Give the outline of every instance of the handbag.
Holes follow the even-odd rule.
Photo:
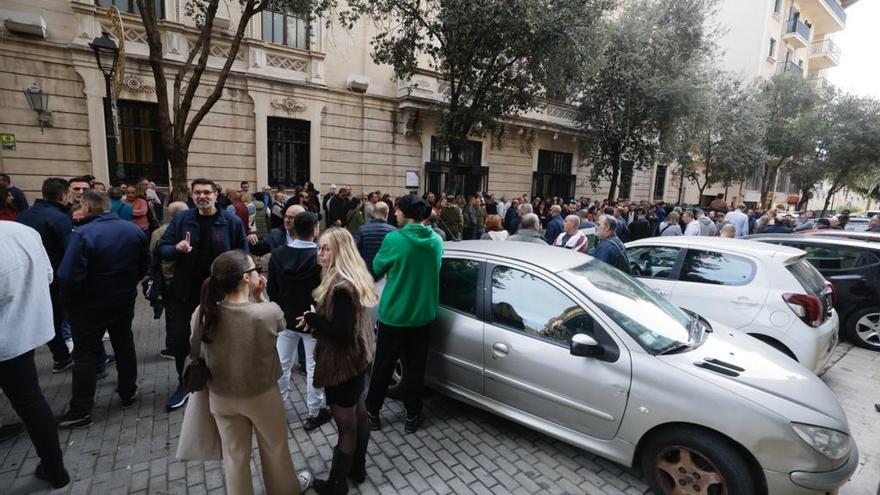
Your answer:
[[[216,421],[210,410],[210,395],[208,391],[192,393],[187,403],[181,427],[176,456],[180,460],[193,461],[222,460],[222,443]]]
[[[205,361],[200,355],[201,345],[201,324],[198,318],[191,335],[190,344],[190,353],[187,357],[184,364],[183,379],[184,388],[189,392],[198,392],[205,389],[208,381],[211,377],[211,373]]]

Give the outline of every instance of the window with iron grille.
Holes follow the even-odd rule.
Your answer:
[[[310,158],[309,152],[310,122],[301,120],[271,117],[267,117],[268,149],[268,163],[269,185],[273,187],[289,187],[301,186],[309,180]]]
[[[621,162],[620,180],[617,197],[619,198],[630,199],[634,166],[634,162],[627,160]]]
[[[482,146],[482,142],[478,141],[468,141],[462,147],[460,151],[460,159],[458,163],[462,165],[481,166]],[[436,136],[432,136],[431,141],[431,161],[435,162],[452,163],[452,152],[449,146],[445,144]]]
[[[118,100],[117,105],[119,120],[119,136],[121,147],[118,163],[109,165],[109,174],[112,184],[131,183],[142,177],[148,177],[158,185],[166,187],[169,183],[168,163],[161,142],[161,136],[158,123],[158,104],[154,103],[123,100]]]
[[[310,25],[307,18],[301,15],[295,14],[291,12],[281,12],[266,10],[262,12],[262,40],[295,48],[309,50]]]
[[[140,11],[135,0],[96,0],[95,3],[97,6],[106,8],[113,5],[121,12],[140,16]],[[155,0],[155,14],[157,19],[164,19],[164,0]]]
[[[556,197],[567,199],[573,198],[575,191],[575,175],[571,173],[573,161],[573,154],[569,153],[546,150],[539,150],[537,170],[533,175],[532,188],[532,195],[543,198]]]

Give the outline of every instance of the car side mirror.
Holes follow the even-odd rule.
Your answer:
[[[592,337],[586,334],[579,333],[574,335],[571,339],[570,348],[570,354],[575,356],[588,357],[599,357],[605,354],[605,349]]]

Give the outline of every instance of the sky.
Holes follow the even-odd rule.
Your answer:
[[[880,57],[877,52],[880,42],[880,33],[877,28],[880,23],[880,0],[860,0],[847,9],[846,29],[832,37],[841,50],[841,60],[839,65],[826,71],[828,80],[839,89],[860,95],[880,98]]]

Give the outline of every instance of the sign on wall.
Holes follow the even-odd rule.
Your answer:
[[[14,134],[0,134],[0,144],[2,144],[2,150],[16,150],[16,140]]]
[[[405,188],[418,188],[420,183],[420,175],[418,171],[405,171]]]

